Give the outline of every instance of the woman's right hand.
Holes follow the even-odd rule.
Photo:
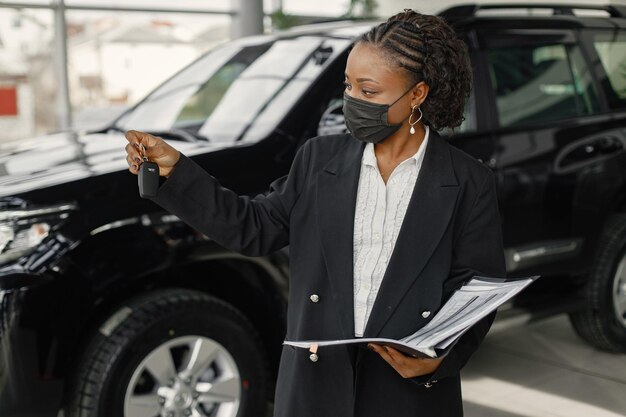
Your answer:
[[[180,152],[171,146],[161,138],[144,132],[133,130],[128,130],[125,134],[126,139],[130,142],[124,147],[127,153],[127,162],[129,166],[129,171],[137,176],[139,167],[143,161],[144,154],[149,161],[157,164],[159,168],[159,175],[166,177],[170,176],[180,158]]]

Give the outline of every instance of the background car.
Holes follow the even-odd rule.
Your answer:
[[[260,416],[272,397],[289,296],[288,247],[264,257],[249,257],[228,251],[138,194],[136,177],[126,170],[123,131],[135,128],[161,136],[202,166],[225,186],[246,197],[265,193],[273,180],[287,173],[296,150],[312,136],[346,132],[341,111],[345,62],[354,39],[378,21],[319,24],[233,41],[212,50],[169,79],[103,131],[52,135],[0,146],[0,410],[1,416],[56,415],[59,409],[69,416],[185,416]],[[442,132],[450,143],[485,163],[496,173],[509,277],[539,274],[543,277],[498,312],[499,319],[511,316],[532,319],[567,312],[577,333],[590,344],[605,350],[626,352],[626,10],[616,6],[603,7],[604,14],[582,17],[566,6],[550,8],[550,15],[514,16],[503,6],[469,6],[449,9],[442,13],[469,47],[475,84],[466,108],[466,120],[456,132]]]

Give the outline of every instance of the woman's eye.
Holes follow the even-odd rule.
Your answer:
[[[343,83],[345,88],[350,89],[351,87],[349,83],[344,81],[344,83]]]
[[[376,92],[367,90],[362,90],[363,94],[367,96],[373,95]]]

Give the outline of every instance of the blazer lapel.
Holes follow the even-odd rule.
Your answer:
[[[353,261],[353,235],[357,190],[361,166],[361,160],[366,143],[358,140],[348,134],[345,140],[349,142],[326,165],[317,175],[316,204],[315,209],[323,255],[325,260],[335,305],[339,313],[344,330],[344,339],[354,338]]]
[[[409,202],[406,213],[364,332],[363,337],[377,337],[410,287],[415,281],[440,240],[451,218],[455,205],[459,187],[454,172],[448,146],[437,132],[431,129],[422,165]],[[347,135],[347,143],[325,166],[317,175],[316,204],[316,214],[322,248],[335,303],[343,326],[345,338],[354,338],[353,263],[353,245],[354,217],[362,157],[365,143]]]

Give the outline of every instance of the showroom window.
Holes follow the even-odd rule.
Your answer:
[[[500,126],[504,127],[523,126],[596,113],[599,108],[598,97],[589,71],[582,57],[580,49],[575,45],[555,43],[543,44],[533,45],[503,45],[487,50],[487,56],[491,79],[495,94]]]

